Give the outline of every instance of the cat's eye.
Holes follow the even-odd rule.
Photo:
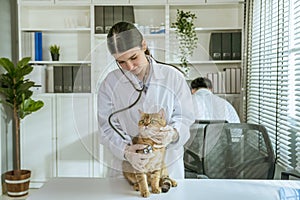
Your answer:
[[[155,119],[151,119],[151,123],[159,123],[159,121]]]

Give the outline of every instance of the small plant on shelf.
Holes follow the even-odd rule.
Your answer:
[[[194,14],[189,11],[185,11],[177,9],[177,15],[176,22],[175,22],[171,24],[171,28],[175,28],[176,37],[179,41],[179,46],[180,56],[181,66],[187,74],[189,70],[188,64],[188,60],[193,54],[194,50],[197,46],[198,39],[197,34],[195,30],[194,20],[198,17]]]
[[[57,61],[59,60],[60,50],[60,46],[55,44],[53,46],[52,44],[49,48],[51,55],[53,61]]]

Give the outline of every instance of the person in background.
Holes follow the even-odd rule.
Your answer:
[[[191,82],[191,88],[193,96],[193,102],[195,110],[195,116],[197,120],[225,120],[229,123],[240,123],[239,117],[236,111],[232,105],[226,100],[212,93],[212,82],[208,78],[202,77],[198,77]]]
[[[138,134],[138,122],[140,117],[139,110],[151,113],[158,112],[161,108],[164,109],[167,122],[168,131],[150,136],[153,140],[167,147],[165,158],[170,177],[177,179],[184,178],[183,146],[190,137],[189,127],[194,121],[194,109],[192,105],[192,95],[183,75],[176,69],[168,65],[156,62],[149,54],[147,44],[139,30],[133,24],[126,22],[119,22],[112,26],[107,36],[107,43],[108,49],[113,57],[118,68],[110,72],[102,82],[99,87],[97,100],[98,108],[97,112],[100,141],[113,155],[113,159],[109,159],[114,163],[110,163],[108,175],[116,177],[122,174],[121,162],[125,159],[131,163],[134,168],[142,172],[153,153],[145,154],[136,153],[136,151],[145,148],[144,145],[132,145],[132,138]],[[111,116],[112,121],[108,120]]]

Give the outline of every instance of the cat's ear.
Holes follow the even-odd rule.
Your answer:
[[[142,110],[138,109],[138,110],[141,116],[142,115],[143,115],[144,112]]]
[[[159,112],[158,112],[162,118],[165,118],[165,112],[163,108],[161,108]]]

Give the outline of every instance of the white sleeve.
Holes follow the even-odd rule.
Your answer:
[[[190,127],[195,120],[194,109],[193,101],[192,99],[192,95],[188,86],[188,85],[183,77],[179,77],[182,79],[177,79],[176,82],[175,94],[177,95],[175,99],[175,102],[172,116],[172,120],[171,125],[178,131],[179,135],[179,140],[175,143],[168,146],[171,148],[181,148],[188,140],[190,136]]]
[[[228,119],[227,121],[230,123],[240,123],[240,120],[238,115],[234,107],[228,102],[226,102],[226,119]]]
[[[116,132],[112,129],[109,123],[108,119],[110,115],[113,111],[112,112],[113,104],[112,106],[111,96],[112,92],[109,86],[104,82],[100,87],[98,92],[97,105],[98,108],[97,113],[98,122],[99,134],[99,139],[100,143],[110,149],[113,154],[121,160],[125,159],[124,158],[124,152],[125,146],[129,143],[131,143],[131,138],[122,131],[119,124],[117,120],[112,120],[113,125],[121,132],[126,139],[125,140]]]

